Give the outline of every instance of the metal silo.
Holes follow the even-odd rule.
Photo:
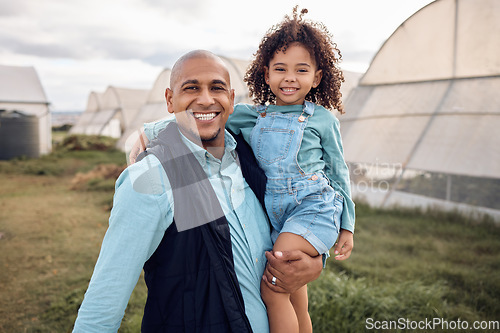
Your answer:
[[[28,115],[18,111],[14,111],[8,112],[4,111],[0,113],[0,159],[3,160],[21,156],[36,158],[40,156],[39,118],[33,115]]]

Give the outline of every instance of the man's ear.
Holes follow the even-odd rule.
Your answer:
[[[167,105],[167,109],[169,113],[174,113],[173,100],[173,91],[169,88],[167,88],[165,92],[165,96]]]
[[[234,111],[234,107],[235,93],[235,89],[231,89],[230,92],[230,105],[231,109],[229,110],[229,114],[232,114]]]

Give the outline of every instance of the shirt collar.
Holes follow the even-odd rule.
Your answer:
[[[210,153],[205,149],[196,144],[183,135],[183,133],[179,130],[180,135],[183,142],[188,147],[199,162],[203,168],[205,167],[208,159],[218,160]],[[237,144],[236,141],[230,133],[225,129],[225,146],[223,160],[225,155],[230,153],[230,156],[234,156],[234,152]]]

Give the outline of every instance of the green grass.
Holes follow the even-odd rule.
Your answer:
[[[55,132],[57,138],[54,142],[54,151],[50,154],[41,156],[40,158],[27,158],[22,156],[6,161],[0,161],[0,173],[9,174],[45,175],[50,176],[74,175],[77,172],[84,172],[88,171],[99,164],[112,164],[123,165],[127,163],[126,154],[115,148],[116,139],[99,136],[69,135],[61,136],[61,132]]]
[[[489,221],[473,221],[456,214],[435,211],[421,212],[414,210],[379,210],[358,205],[355,239],[355,249],[350,259],[344,262],[329,261],[326,270],[318,280],[310,284],[310,310],[316,332],[364,332],[366,318],[385,320],[396,320],[404,318],[416,321],[435,318],[443,318],[449,320],[466,320],[471,323],[476,320],[498,320],[500,316],[500,277],[498,273],[500,262],[500,228]]]
[[[327,266],[320,278],[309,285],[310,310],[315,332],[364,332],[367,318],[381,321],[403,318],[417,321],[435,318],[450,320],[500,320],[500,228],[489,220],[475,221],[456,214],[402,209],[380,210],[359,204],[357,210],[355,245],[351,258],[344,262],[328,261]],[[82,190],[70,190],[71,182],[76,172],[87,172],[102,163],[121,165],[125,163],[125,154],[115,151],[58,150],[54,153],[37,160],[21,159],[0,162],[0,332],[70,332],[93,269],[106,228],[113,191],[108,181]],[[146,292],[144,282],[141,278],[130,300],[120,332],[139,332]]]

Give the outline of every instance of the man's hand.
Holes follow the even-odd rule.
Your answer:
[[[293,251],[277,251],[273,253],[268,251],[265,254],[268,261],[266,268],[264,272],[263,279],[269,288],[275,292],[288,293],[293,293],[306,284],[316,279],[320,276],[323,266],[321,255],[312,257],[298,249]],[[276,286],[271,283],[273,277],[276,277]]]
[[[131,151],[129,155],[129,160],[130,164],[136,163],[136,159],[138,155],[146,149],[146,145],[150,142],[149,141],[146,135],[141,130],[141,133],[136,141],[133,146]]]
[[[353,247],[353,233],[347,230],[343,229],[341,229],[334,251],[335,257],[333,257],[337,260],[344,260],[349,258],[351,254]]]

